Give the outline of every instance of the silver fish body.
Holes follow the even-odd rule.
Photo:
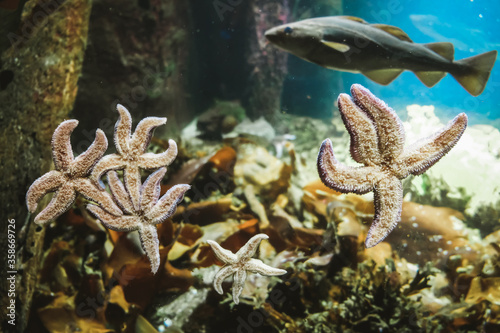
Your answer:
[[[268,30],[265,35],[270,42],[283,49],[303,59],[327,68],[338,70],[361,73],[376,82],[385,85],[393,81],[402,71],[407,70],[413,71],[424,84],[432,88],[447,73],[451,73],[468,92],[475,96],[479,95],[483,91],[497,55],[497,51],[491,51],[483,54],[458,61],[453,61],[454,49],[452,44],[445,42],[441,43],[419,44],[415,43],[399,28],[381,24],[369,24],[361,19],[353,17],[338,16],[309,19],[279,26]]]

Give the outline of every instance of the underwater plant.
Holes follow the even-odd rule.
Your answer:
[[[409,176],[422,174],[453,148],[460,138],[467,125],[467,117],[464,112],[455,117],[445,128],[431,136],[420,140],[408,147],[404,148],[405,134],[404,129],[401,121],[395,112],[382,101],[373,95],[369,90],[358,84],[354,84],[351,88],[352,98],[346,94],[340,94],[338,99],[339,109],[344,123],[351,137],[350,152],[352,157],[356,162],[364,164],[364,167],[352,167],[339,163],[335,157],[330,139],[324,140],[321,146],[317,162],[318,172],[321,179],[326,186],[343,193],[352,193],[362,194],[374,191],[375,216],[365,242],[367,248],[373,247],[383,240],[396,226],[400,222],[403,199],[403,188],[401,180]]]
[[[71,147],[70,136],[78,124],[78,120],[66,120],[59,125],[54,132],[52,140],[52,152],[55,168],[37,179],[30,187],[26,195],[27,207],[32,214],[36,211],[39,202],[48,192],[55,192],[50,202],[34,219],[35,223],[42,225],[55,219],[68,210],[76,200],[78,193],[94,203],[87,204],[87,209],[95,215],[107,228],[117,231],[129,231],[138,230],[142,246],[150,261],[152,273],[156,273],[160,263],[159,244],[156,226],[172,216],[177,206],[190,186],[185,184],[174,185],[160,198],[160,182],[166,172],[166,167],[177,157],[177,147],[175,141],[169,140],[169,148],[162,154],[146,153],[154,128],[166,123],[166,118],[150,117],[145,118],[137,125],[135,132],[131,134],[132,119],[127,109],[118,103],[117,110],[121,116],[115,125],[114,140],[117,153],[103,156],[108,146],[103,130],[97,129],[95,140],[87,150],[75,158]],[[158,169],[141,185],[141,169]],[[100,183],[100,178],[106,173],[111,192],[111,196]],[[123,184],[115,170],[123,170]]]

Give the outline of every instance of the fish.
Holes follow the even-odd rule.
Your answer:
[[[332,16],[307,19],[274,27],[265,32],[265,36],[270,43],[298,57],[326,68],[342,71],[360,73],[375,82],[382,85],[388,85],[405,70],[412,71],[422,83],[428,87],[432,87],[436,84],[448,73],[452,75],[465,90],[474,96],[480,95],[484,90],[497,57],[497,50],[454,61],[454,47],[452,43],[446,42],[441,42],[422,44],[414,43],[402,29],[394,26],[383,24],[371,24],[360,18],[351,16]]]

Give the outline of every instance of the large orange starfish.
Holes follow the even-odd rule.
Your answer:
[[[374,195],[375,213],[374,220],[369,230],[365,244],[367,248],[374,246],[383,240],[396,226],[400,220],[403,200],[403,190],[401,180],[412,174],[419,175],[423,173],[447,153],[457,142],[460,138],[467,125],[467,116],[463,113],[459,114],[445,127],[438,132],[431,136],[420,140],[404,149],[405,133],[401,121],[394,111],[367,89],[358,84],[351,86],[352,99],[348,94],[341,94],[338,99],[339,109],[344,123],[351,137],[350,151],[353,158],[356,162],[364,164],[364,167],[352,167],[339,163],[333,154],[332,143],[329,139],[324,140],[320,149],[317,163],[319,175],[324,184],[333,189],[343,193],[351,192],[361,194],[373,191]]]

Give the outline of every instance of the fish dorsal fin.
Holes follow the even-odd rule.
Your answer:
[[[436,43],[431,43],[423,44],[423,46],[431,50],[446,59],[450,61],[454,61],[454,47],[452,43],[446,42],[438,42]]]
[[[428,87],[432,87],[440,81],[446,74],[446,72],[432,71],[415,71],[414,73],[421,82]]]
[[[352,16],[338,16],[338,18],[340,18],[354,21],[356,22],[368,24],[369,23],[364,20],[360,18]]]
[[[380,70],[375,70],[362,72],[363,76],[364,75],[373,81],[379,84],[383,85],[387,85],[390,83],[400,75],[403,71],[402,69],[382,69]]]
[[[350,47],[348,45],[341,43],[334,42],[323,40],[320,42],[327,46],[340,52],[345,52],[349,51]]]
[[[401,40],[408,42],[413,42],[407,34],[401,29],[397,27],[384,24],[371,24],[372,27],[382,30]]]

